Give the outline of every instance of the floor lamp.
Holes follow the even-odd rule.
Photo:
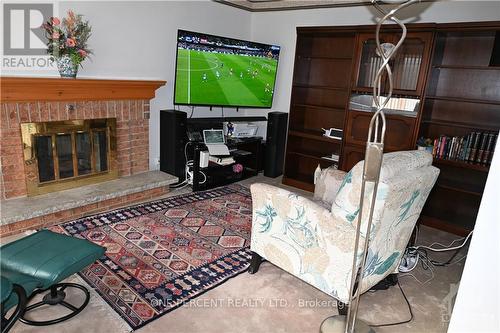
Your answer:
[[[389,63],[406,38],[407,30],[405,25],[394,15],[400,10],[421,0],[385,0],[380,2],[397,5],[397,7],[387,12],[384,8],[381,7],[378,0],[372,0],[372,4],[383,16],[376,25],[376,36],[377,54],[384,60],[377,72],[373,84],[373,100],[376,110],[370,121],[365,153],[365,159],[361,189],[360,202],[355,241],[350,289],[349,307],[347,315],[338,315],[330,317],[324,320],[320,328],[320,333],[333,333],[340,332],[349,333],[374,332],[374,329],[364,322],[356,318],[359,306],[361,283],[366,262],[367,252],[369,245],[369,237],[366,237],[364,243],[360,244],[361,223],[364,210],[364,198],[366,194],[371,196],[370,206],[367,213],[368,221],[365,232],[366,236],[370,234],[374,207],[382,162],[386,124],[384,108],[391,98],[393,90],[393,83],[392,72]],[[380,43],[380,30],[383,23],[389,19],[401,27],[402,33],[400,40],[395,45],[390,43]],[[382,99],[382,77],[386,72],[389,85],[386,97]],[[365,192],[367,183],[373,184],[371,194]],[[359,247],[363,247],[360,265],[357,255]]]

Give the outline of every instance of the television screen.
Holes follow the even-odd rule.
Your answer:
[[[272,104],[280,47],[273,45],[269,45],[187,31],[179,30],[178,35],[174,105],[195,105],[245,107],[270,108]]]

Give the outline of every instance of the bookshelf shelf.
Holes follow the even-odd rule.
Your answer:
[[[488,172],[489,170],[489,166],[478,164],[469,163],[461,161],[452,160],[440,159],[434,159],[433,164],[438,165],[447,165],[449,166],[461,168],[474,170],[484,172]]]
[[[304,88],[308,88],[321,89],[339,91],[346,91],[349,89],[346,87],[335,87],[331,86],[315,85],[298,83],[294,83],[293,86],[293,87]]]
[[[479,187],[466,184],[462,184],[455,182],[441,180],[435,185],[441,188],[471,195],[476,196],[482,196],[483,189]]]
[[[290,176],[283,176],[283,178],[282,182],[285,184],[307,191],[312,192],[314,191],[313,178],[303,174],[290,174]]]
[[[415,91],[409,90],[393,89],[393,96],[404,96],[419,97],[420,93]],[[353,87],[351,92],[364,93],[373,93],[373,88],[369,87]]]
[[[307,130],[290,130],[288,135],[309,139],[326,142],[331,143],[336,143],[341,144],[342,140],[331,138],[326,137],[315,131]]]
[[[315,155],[312,155],[312,153],[297,152],[291,151],[290,150],[289,154],[295,155],[307,158],[316,160],[318,161],[329,162],[332,164],[337,164],[338,162]]]
[[[493,126],[489,125],[480,124],[476,124],[461,122],[444,120],[434,119],[432,120],[422,120],[422,123],[427,124],[438,125],[452,127],[457,127],[470,129],[474,129],[490,131],[495,131],[497,128]]]
[[[490,66],[481,66],[453,65],[436,65],[432,68],[439,69],[447,69],[466,70],[500,70],[500,67]]]
[[[292,104],[292,107],[295,107],[308,108],[322,111],[333,112],[345,112],[344,109],[344,107],[331,107],[308,104],[305,104],[296,103]]]
[[[325,59],[336,60],[340,60],[351,61],[352,59],[352,57],[346,57],[336,56],[338,57],[330,56],[319,56],[309,55],[297,54],[296,57],[302,59]]]
[[[289,154],[294,155],[295,155],[307,158],[316,160],[320,160],[321,158],[317,156],[306,153],[300,152],[290,151]]]
[[[475,104],[483,104],[500,105],[500,101],[491,100],[477,99],[471,99],[458,97],[444,96],[439,96],[427,95],[425,99],[438,100],[454,102],[472,103]]]

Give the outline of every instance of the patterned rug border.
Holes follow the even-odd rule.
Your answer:
[[[250,196],[250,190],[249,188],[239,184],[231,184],[207,190],[195,192],[180,194],[164,198],[131,205],[100,213],[92,214],[73,220],[56,224],[56,226],[60,226],[78,223],[90,218],[101,217],[112,214],[118,214],[126,210],[131,210],[141,208],[145,208],[145,206],[160,205],[167,201],[175,199],[183,199],[193,197],[197,197],[203,194],[210,192],[218,191],[226,189],[231,189],[232,191],[219,194],[222,195],[239,192]],[[147,212],[134,212],[134,216],[127,216],[127,218],[137,217],[163,210],[164,209],[173,208],[176,206],[169,206],[167,207],[162,207],[156,208]],[[185,203],[190,203],[205,199],[207,198],[197,198],[193,200]],[[119,222],[117,221],[105,221],[104,225]]]
[[[241,193],[246,195],[250,195],[249,188],[239,184],[231,184],[229,185],[203,191],[180,194],[160,199],[154,200],[120,208],[106,212],[90,215],[71,221],[61,223],[57,225],[66,233],[71,235],[65,227],[91,219],[94,222],[99,221],[99,226],[110,225],[131,218],[138,217],[166,209],[178,207],[179,203],[172,205],[167,205],[166,201],[183,200],[182,204],[186,204],[208,199],[204,195],[215,192],[214,196],[210,194],[209,198],[214,198],[233,193]],[[97,288],[94,288],[95,284],[81,272],[78,272],[78,276],[84,280],[111,308],[114,312],[122,318],[131,328],[131,332],[141,328],[153,321],[191,301],[203,295],[207,292],[221,285],[231,279],[243,273],[248,271],[251,256],[249,246],[247,246],[232,252],[228,253],[217,260],[222,260],[228,257],[239,254],[239,257],[246,257],[246,262],[240,266],[248,266],[243,269],[234,268],[219,275],[213,280],[204,283],[199,286],[200,290],[186,300],[178,302],[153,318],[147,320],[138,325],[131,323],[125,315],[115,309],[115,305]],[[176,279],[181,279],[186,276],[213,264],[215,262],[210,262],[197,266],[187,272],[176,277]],[[133,211],[133,215],[129,214],[120,216],[120,214],[128,210]],[[214,282],[211,286],[204,289],[200,287],[209,283]],[[112,215],[116,217],[112,220],[107,218]],[[107,219],[102,222],[102,218]],[[138,211],[142,209],[147,211]]]
[[[152,318],[136,326],[132,326],[124,315],[114,309],[113,304],[102,294],[100,290],[92,287],[92,282],[85,276],[82,273],[78,272],[78,276],[84,280],[101,298],[105,302],[109,305],[112,310],[130,326],[130,332],[133,332],[156,320],[169,313],[177,309],[182,306],[186,303],[191,301],[220,286],[224,283],[237,276],[248,271],[249,265],[248,267],[238,272],[232,272],[233,275],[228,276],[229,272],[221,276],[214,281],[220,282],[218,284],[214,284],[210,287],[205,289],[193,296],[188,300],[184,302],[180,302],[174,306],[166,310],[154,318]],[[230,256],[237,252],[244,251],[248,251],[250,254],[249,246],[242,249],[226,255],[220,258],[224,258]],[[200,266],[194,270],[198,269],[210,264],[208,263]],[[180,276],[184,276],[188,273],[186,273]]]

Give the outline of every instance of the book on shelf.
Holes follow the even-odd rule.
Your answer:
[[[434,140],[432,152],[434,159],[442,159],[487,165],[491,164],[492,157],[493,155],[498,134],[487,132],[478,132],[472,132],[466,136],[462,137],[457,136],[449,137],[451,136],[442,135]]]

